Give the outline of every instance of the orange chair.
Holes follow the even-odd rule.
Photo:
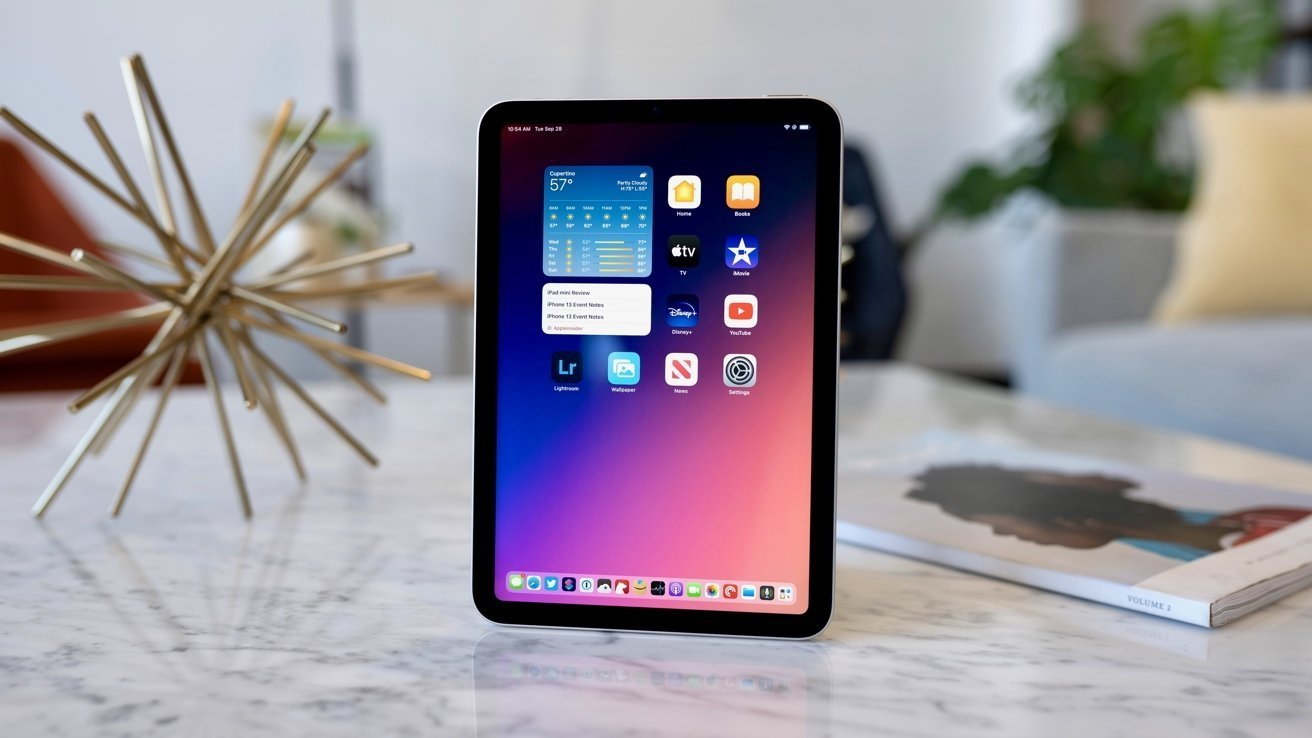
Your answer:
[[[142,352],[159,326],[146,324],[89,335],[0,358],[0,392],[87,388]],[[66,252],[79,248],[113,262],[112,257],[99,248],[80,221],[17,145],[0,139],[0,232]],[[145,299],[131,292],[21,291],[0,288],[0,331],[45,323],[85,318],[144,305]],[[65,269],[0,248],[0,274],[77,276]],[[192,383],[200,381],[199,368],[193,365],[184,370],[182,381]]]

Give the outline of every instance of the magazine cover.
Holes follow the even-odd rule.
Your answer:
[[[1312,583],[1312,494],[1217,482],[1171,472],[982,441],[949,432],[930,432],[903,446],[839,466],[839,540],[1208,627],[1218,626]]]

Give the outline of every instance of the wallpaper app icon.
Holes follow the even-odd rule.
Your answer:
[[[763,601],[771,601],[775,599],[775,588],[770,585],[761,585],[759,589],[760,599]]]
[[[692,294],[674,294],[667,297],[666,312],[666,321],[668,326],[678,328],[691,328],[696,326],[699,319],[699,298]]]
[[[742,235],[732,235],[727,238],[725,244],[725,265],[732,269],[751,270],[759,264],[759,243],[757,237]]]
[[[755,295],[747,294],[732,294],[726,296],[724,303],[724,324],[731,328],[752,328],[757,326],[759,309],[758,299]]]
[[[751,387],[756,384],[757,366],[756,356],[749,354],[730,354],[725,356],[723,368],[724,376],[724,384],[729,387]]]
[[[650,585],[650,591],[652,596],[664,596],[666,592],[666,583],[661,580],[653,580]]]
[[[726,205],[733,209],[754,209],[759,205],[760,191],[760,179],[754,175],[732,175],[726,181]]]
[[[521,573],[515,573],[509,575],[507,583],[508,589],[513,590],[520,590],[524,588],[526,576]]]
[[[583,593],[592,593],[595,589],[595,583],[593,579],[588,577],[579,578],[578,587],[579,591]]]
[[[690,269],[698,266],[700,258],[700,239],[694,235],[672,235],[667,241],[667,259],[669,266],[679,269]]]
[[[552,354],[551,361],[551,374],[552,380],[558,383],[576,384],[582,382],[582,370],[583,364],[581,352],[575,351],[557,351]]]
[[[757,593],[755,585],[742,585],[741,590],[741,597],[744,599],[756,599]]]
[[[693,598],[701,597],[702,593],[702,585],[699,583],[688,583],[686,586],[686,592],[688,597]]]
[[[526,580],[526,585],[528,590],[533,591],[541,590],[542,586],[542,580],[540,576],[536,575],[529,575]]]
[[[576,591],[577,585],[577,581],[575,577],[563,577],[561,580],[561,590],[564,592],[572,592]]]
[[[610,594],[613,590],[612,581],[608,578],[599,578],[596,583],[596,591],[601,594]]]
[[[543,577],[543,589],[546,591],[558,591],[560,583],[559,577],[549,575]]]
[[[722,592],[724,599],[737,599],[739,595],[739,586],[731,583],[723,584]]]
[[[677,209],[694,209],[700,206],[702,197],[702,184],[699,176],[693,175],[676,175],[669,178],[668,183],[668,196],[667,200],[669,207]]]
[[[631,594],[630,583],[627,579],[616,579],[614,583],[614,594],[619,595],[627,595]]]
[[[641,361],[639,355],[633,352],[611,352],[608,357],[608,378],[611,385],[635,385],[639,382]]]
[[[684,595],[684,587],[683,583],[676,581],[670,581],[667,590],[670,597],[679,597]]]
[[[668,353],[665,358],[665,373],[666,383],[671,386],[691,387],[697,385],[698,375],[698,357],[691,353]]]
[[[721,593],[719,584],[709,583],[704,586],[704,593],[707,598],[719,598]]]

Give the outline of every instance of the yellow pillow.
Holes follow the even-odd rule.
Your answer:
[[[1174,274],[1156,307],[1157,322],[1173,324],[1217,317],[1312,312],[1312,96],[1227,96],[1211,94],[1196,98],[1189,106],[1198,144],[1200,169],[1195,194],[1178,236]]]

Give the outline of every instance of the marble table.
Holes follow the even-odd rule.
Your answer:
[[[1312,591],[1214,632],[846,546],[839,546],[837,612],[827,632],[809,643],[500,628],[481,620],[469,598],[469,382],[447,379],[427,385],[395,385],[385,412],[337,385],[317,389],[384,459],[371,471],[307,415],[295,415],[313,478],[299,486],[266,427],[252,414],[236,419],[256,510],[254,522],[242,522],[204,395],[184,390],[120,520],[104,516],[132,446],[122,441],[85,468],[41,524],[27,510],[89,419],[67,417],[56,394],[0,397],[0,730],[5,736],[346,735],[748,735],[1043,736],[1312,736]],[[1087,418],[906,368],[848,369],[843,380],[840,454],[847,459],[933,426],[1241,480],[1312,490],[1312,466],[1195,438]]]

